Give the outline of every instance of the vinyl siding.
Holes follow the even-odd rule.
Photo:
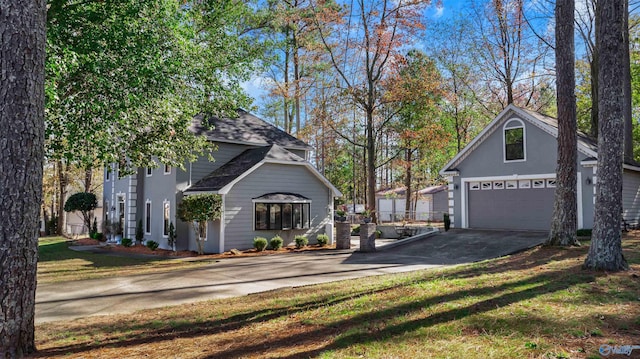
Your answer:
[[[265,164],[236,184],[225,197],[225,244],[224,249],[228,250],[232,248],[245,249],[252,247],[254,237],[261,236],[269,239],[278,233],[284,240],[285,245],[292,243],[296,234],[307,235],[310,244],[316,243],[316,234],[324,233],[325,225],[330,222],[330,190],[312,173],[305,166],[297,165]],[[311,229],[305,230],[254,231],[254,211],[252,199],[271,192],[289,192],[299,194],[312,200],[310,208]]]
[[[464,177],[504,176],[516,174],[530,174],[555,173],[557,153],[557,140],[552,136],[523,119],[525,128],[526,161],[518,162],[504,162],[503,147],[503,126],[505,121],[501,121],[494,132],[487,138],[456,167]],[[516,117],[507,116],[505,119],[509,120]]]
[[[594,195],[593,172],[593,167],[583,167],[579,165],[578,170],[580,174],[581,185],[582,189],[582,201],[583,219],[583,223],[582,228],[593,228],[594,216]],[[588,185],[587,181],[588,177],[590,182]],[[579,153],[579,157],[582,158],[582,157]]]
[[[623,217],[630,225],[636,225],[640,223],[640,174],[636,172],[624,171],[623,178],[623,189],[622,193],[623,209]]]
[[[443,220],[443,213],[448,213],[448,207],[449,209],[448,200],[448,190],[443,190],[432,195],[433,200],[432,205],[433,206],[432,210],[434,213],[434,219],[439,220]]]
[[[127,237],[134,238],[135,234],[135,223],[131,229],[131,225],[135,222],[136,208],[137,193],[130,193],[131,176],[133,176],[133,182],[135,183],[137,178],[137,174],[126,176],[119,178],[115,170],[110,173],[110,181],[105,181],[104,189],[103,196],[104,194],[103,200],[109,202],[109,220],[112,223],[118,219],[119,215],[118,201],[117,200],[120,195],[124,196],[125,202],[125,228],[123,228],[123,237]],[[111,208],[115,208],[115,211],[111,211]],[[114,164],[114,170],[116,167]]]
[[[181,170],[172,166],[170,174],[164,174],[164,165],[160,165],[159,167],[152,170],[152,175],[147,177],[146,174],[146,167],[139,170],[144,174],[139,178],[143,178],[144,183],[139,189],[139,202],[141,205],[138,211],[138,219],[142,219],[144,225],[145,217],[145,206],[147,201],[151,201],[151,234],[144,234],[144,240],[152,240],[159,243],[161,249],[171,249],[168,244],[168,238],[163,236],[164,222],[163,204],[166,200],[170,205],[170,220],[175,226],[177,222],[176,215],[176,183],[177,173]],[[186,249],[186,239],[184,243],[177,245],[178,249]]]
[[[462,184],[462,179],[478,177],[519,176],[555,174],[557,164],[557,141],[553,136],[527,121],[523,120],[525,131],[526,160],[519,162],[504,162],[503,141],[503,126],[506,121],[517,117],[510,113],[505,116],[496,126],[496,130],[492,133],[473,150],[455,167],[459,172],[458,176],[453,177],[454,190],[453,225],[457,227],[461,227],[462,211],[462,191],[466,190]],[[580,193],[582,205],[583,228],[591,228],[593,224],[593,186],[586,183],[587,177],[593,177],[592,168],[585,168],[579,163],[587,157],[582,153],[578,152],[578,170],[581,174],[582,193]],[[533,218],[540,215],[539,210],[523,203],[519,205],[515,205],[509,210],[518,211],[525,218],[529,216]],[[503,204],[498,197],[490,201],[496,206]],[[468,226],[471,214],[466,212]],[[469,208],[469,196],[467,196],[467,212]],[[540,228],[540,224],[533,227]]]

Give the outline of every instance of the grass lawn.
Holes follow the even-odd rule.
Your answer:
[[[68,248],[70,241],[61,237],[46,237],[39,239],[38,283],[47,283],[95,278],[111,277],[118,275],[130,275],[154,272],[161,272],[209,264],[216,260],[179,261],[157,258],[140,259],[105,255],[74,251]]]
[[[389,275],[274,291],[236,298],[142,311],[127,315],[94,317],[73,321],[42,324],[36,327],[36,340],[39,357],[130,358],[144,357],[157,358],[461,358],[599,358],[598,349],[601,345],[640,345],[640,231],[629,233],[623,244],[626,257],[632,267],[631,271],[612,274],[585,271],[581,268],[588,246],[567,249],[539,248],[504,258],[454,268]],[[631,357],[640,357],[637,349]],[[629,357],[612,355],[607,358]]]

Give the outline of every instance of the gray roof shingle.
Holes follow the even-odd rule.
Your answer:
[[[259,163],[264,160],[295,162],[305,163],[306,161],[302,158],[277,145],[269,145],[271,146],[260,147],[246,150],[209,174],[184,191],[185,194],[196,192],[214,192],[220,190]]]
[[[525,108],[519,108],[524,112],[546,124],[558,129],[558,123],[557,119],[542,114]],[[587,134],[581,131],[577,131],[577,139],[579,143],[592,150],[597,153],[597,140],[594,139]]]
[[[239,109],[237,118],[221,118],[213,116],[208,118],[208,124],[203,124],[204,115],[196,115],[190,129],[193,133],[199,135],[206,135],[209,140],[213,141],[263,145],[277,144],[282,147],[293,149],[310,149],[309,145],[271,124],[246,111]]]

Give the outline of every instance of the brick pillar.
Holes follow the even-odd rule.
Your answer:
[[[375,246],[376,228],[376,223],[361,223],[360,226],[360,252],[375,252],[376,250]]]
[[[350,241],[351,239],[351,228],[350,223],[346,222],[336,222],[336,249],[350,249],[351,245]]]

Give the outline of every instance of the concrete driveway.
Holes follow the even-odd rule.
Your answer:
[[[60,320],[68,320],[95,315],[127,313],[137,310],[167,306],[219,298],[238,296],[281,288],[307,285],[383,274],[404,272],[473,262],[502,256],[523,250],[542,243],[546,237],[546,233],[534,232],[453,230],[400,246],[372,253],[361,253],[353,250],[312,252],[268,256],[225,259],[205,267],[162,273],[38,285],[36,296],[36,323]]]

